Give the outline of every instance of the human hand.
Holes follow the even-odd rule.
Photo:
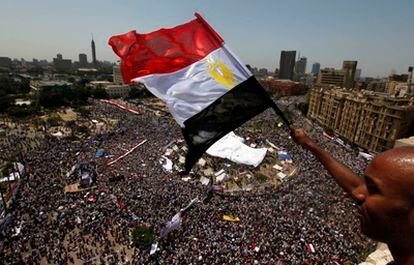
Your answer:
[[[310,146],[313,142],[311,138],[309,138],[303,129],[297,129],[292,126],[290,126],[291,132],[291,136],[295,143],[302,146],[302,147],[306,148],[310,147]]]

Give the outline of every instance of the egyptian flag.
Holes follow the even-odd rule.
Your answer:
[[[186,158],[185,173],[189,172],[195,163],[212,144],[239,126],[268,108],[272,106],[279,115],[280,111],[252,74],[240,60],[229,50],[224,41],[202,17],[196,13],[196,19],[173,28],[163,28],[147,34],[141,34],[134,31],[111,37],[109,43],[115,52],[121,59],[121,70],[123,78],[126,83],[137,82],[142,83],[157,97],[165,102],[177,122],[182,128],[183,134],[189,148]]]

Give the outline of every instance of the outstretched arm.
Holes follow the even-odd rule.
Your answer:
[[[325,150],[323,149],[307,136],[305,132],[301,129],[295,129],[291,126],[291,136],[295,142],[311,152],[322,164],[326,169],[334,178],[337,183],[347,192],[354,197],[356,196],[356,192],[359,187],[363,184],[363,180],[349,168],[338,161],[330,154]]]

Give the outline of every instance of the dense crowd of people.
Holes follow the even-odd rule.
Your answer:
[[[24,163],[27,169],[27,175],[22,184],[18,199],[11,207],[12,223],[0,234],[3,245],[1,258],[7,264],[241,264],[355,264],[361,261],[362,254],[373,248],[373,243],[360,233],[358,220],[354,215],[353,202],[348,198],[311,154],[297,146],[288,137],[288,130],[277,126],[277,118],[271,110],[266,111],[236,130],[236,134],[243,136],[251,135],[250,128],[260,124],[262,132],[254,135],[258,147],[267,146],[266,139],[289,152],[295,163],[300,169],[298,174],[289,178],[279,186],[259,195],[249,193],[227,196],[217,193],[209,200],[199,204],[185,214],[181,227],[165,238],[158,240],[159,251],[151,256],[149,249],[134,246],[131,241],[131,228],[139,224],[150,226],[157,233],[174,214],[196,197],[205,197],[207,190],[194,175],[190,181],[183,181],[177,170],[172,173],[165,172],[159,161],[167,145],[173,141],[184,147],[180,127],[169,117],[160,117],[143,108],[140,115],[131,114],[114,106],[95,101],[90,108],[94,119],[105,118],[116,119],[120,122],[112,133],[95,136],[89,136],[77,141],[64,138],[46,137],[39,139],[32,137],[15,137],[12,141],[0,143],[0,153],[10,153],[10,142],[19,142],[31,146],[24,155]],[[96,187],[87,191],[72,193],[64,193],[64,186],[80,181],[77,175],[65,175],[75,163],[86,161],[95,166],[98,176]],[[309,134],[319,143],[345,164],[361,174],[367,163],[355,152],[346,149],[316,131]],[[112,166],[107,166],[107,162],[121,154],[144,139],[148,141]],[[297,127],[304,127],[307,121],[296,112],[294,120]],[[240,222],[223,221],[222,215],[229,215],[240,218]],[[222,169],[227,161],[215,159],[215,170]],[[100,148],[104,149],[107,157],[95,157],[95,151]],[[199,174],[198,164],[193,171],[195,175]]]

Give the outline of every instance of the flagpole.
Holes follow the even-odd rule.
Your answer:
[[[282,120],[285,124],[289,129],[292,124],[292,122],[287,119],[285,115],[279,108],[273,100],[273,99],[270,98],[271,104],[272,109],[274,110],[276,114],[280,116]]]

